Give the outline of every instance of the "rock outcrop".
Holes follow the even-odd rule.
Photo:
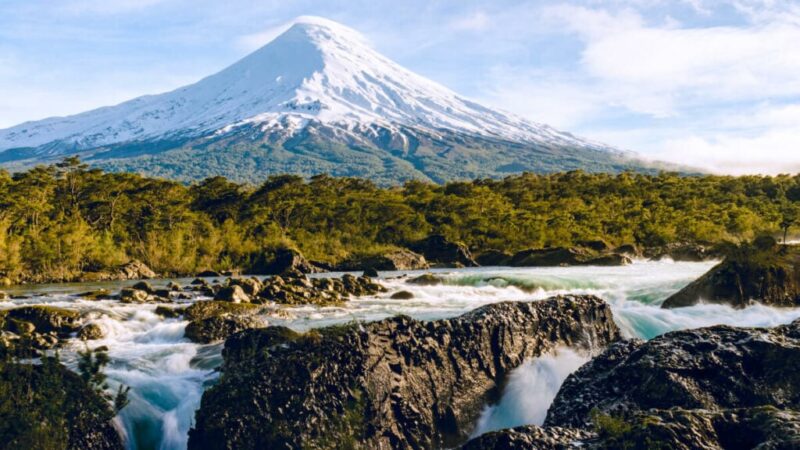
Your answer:
[[[591,432],[577,429],[554,427],[542,427],[530,425],[487,433],[471,440],[461,447],[461,450],[554,450],[577,449],[581,447],[579,443],[583,444],[597,439],[597,435]]]
[[[644,256],[655,260],[659,260],[667,258],[677,262],[699,262],[716,259],[722,256],[719,249],[710,246],[694,243],[679,243],[672,243],[659,247],[652,247],[645,249]]]
[[[421,270],[429,268],[428,262],[424,256],[406,249],[397,249],[377,255],[358,257],[348,260],[336,266],[336,269],[340,271],[355,271],[369,269],[385,271],[406,270]]]
[[[449,240],[443,235],[433,235],[421,240],[413,243],[408,247],[412,250],[423,255],[429,262],[443,266],[470,267],[479,266],[473,258],[468,248],[463,243],[453,242]]]
[[[252,315],[245,315],[223,314],[200,319],[195,319],[188,324],[185,330],[185,337],[194,342],[204,344],[219,342],[226,339],[234,334],[247,329],[262,328],[268,325],[267,321]]]
[[[322,448],[340,447],[377,449],[450,447],[465,442],[486,402],[498,398],[507,374],[526,360],[564,345],[587,349],[605,345],[620,338],[608,305],[596,297],[559,297],[537,302],[511,302],[488,305],[453,319],[424,322],[401,316],[370,323],[335,326],[298,334],[281,326],[241,332],[226,340],[220,383],[206,391],[189,439],[189,449]]]
[[[276,249],[271,259],[262,259],[254,263],[248,272],[260,275],[277,275],[292,271],[303,273],[312,273],[321,272],[321,270],[309,262],[299,251],[288,248]]]
[[[21,364],[0,362],[0,389],[3,393],[2,405],[0,405],[0,434],[3,438],[2,447],[12,449],[122,450],[124,446],[111,421],[114,415],[107,402],[78,376],[59,363],[47,358],[42,364]]]
[[[767,248],[747,247],[740,248],[723,261],[701,277],[670,297],[662,304],[662,308],[671,308],[689,306],[702,302],[727,304],[739,308],[745,307],[753,302],[757,302],[773,306],[800,306],[800,246],[779,246],[772,241],[774,245],[765,244]]]
[[[631,413],[624,419],[607,416],[594,423],[595,430],[585,430],[573,428],[526,426],[487,433],[468,442],[461,450],[602,450],[623,449],[638,450],[668,449],[673,450],[722,449],[800,449],[800,413],[793,410],[781,410],[774,407],[762,407],[721,410],[717,411],[674,409]]]
[[[482,266],[508,266],[513,256],[512,254],[503,251],[497,250],[490,250],[484,252],[480,254],[476,257],[476,262]]]
[[[86,272],[82,273],[76,281],[117,281],[147,279],[156,278],[157,274],[144,263],[137,260],[133,260],[110,270],[106,270]]]
[[[632,263],[631,258],[625,255],[614,253],[600,253],[580,247],[550,247],[546,248],[523,250],[513,255],[507,264],[514,267],[541,267],[564,266],[596,265],[605,266],[615,266],[626,265]]]
[[[790,324],[770,329],[721,326],[668,333],[647,342],[633,340],[616,343],[567,378],[548,412],[545,425],[585,428],[591,427],[593,409],[609,415],[624,415],[631,412],[678,407],[684,409],[718,411],[726,409],[771,406],[783,409],[800,410],[800,319]]]

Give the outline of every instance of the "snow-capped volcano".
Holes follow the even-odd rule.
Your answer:
[[[0,131],[0,161],[37,160],[76,152],[99,162],[137,159],[153,163],[155,155],[173,150],[213,146],[219,151],[225,151],[225,145],[242,151],[245,142],[259,141],[259,148],[278,145],[285,151],[287,141],[300,135],[318,145],[327,139],[343,146],[378,148],[409,163],[426,178],[447,179],[471,175],[471,171],[461,174],[429,174],[425,169],[425,157],[435,157],[419,149],[491,147],[503,142],[522,148],[533,146],[539,151],[560,148],[567,152],[597,151],[608,157],[621,158],[625,156],[605,147],[527,120],[477,104],[436,83],[411,72],[376,52],[358,32],[324,18],[301,18],[271,42],[231,66],[196,83],[164,94],[141,97],[115,106],[106,107],[73,116],[29,122]],[[511,168],[535,169],[535,164],[526,164],[524,153],[501,151],[495,161]],[[291,170],[290,164],[267,166],[266,171]],[[350,174],[323,163],[319,171]],[[460,145],[449,142],[456,136],[462,137]],[[330,162],[331,158],[323,154],[315,157]],[[490,144],[465,140],[489,140]],[[452,161],[460,166],[470,161]],[[459,152],[466,159],[471,152]],[[141,169],[137,164],[125,168]]]

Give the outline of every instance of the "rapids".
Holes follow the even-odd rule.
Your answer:
[[[610,303],[617,322],[626,336],[647,339],[672,330],[723,324],[742,326],[774,326],[800,318],[800,309],[778,309],[757,305],[740,310],[718,305],[701,305],[664,311],[658,307],[667,297],[701,275],[713,266],[714,262],[692,263],[637,261],[633,265],[622,267],[484,268],[433,270],[446,281],[437,286],[419,286],[407,284],[401,273],[383,272],[381,281],[389,288],[389,293],[352,300],[344,307],[288,307],[266,319],[272,324],[286,325],[299,331],[356,320],[374,320],[401,313],[420,319],[434,319],[454,316],[488,303],[508,300],[533,301],[559,294],[595,294]],[[106,370],[113,389],[120,383],[131,387],[131,404],[116,418],[130,449],[181,449],[186,447],[187,435],[204,389],[217,378],[216,368],[221,362],[221,345],[197,345],[182,337],[187,322],[177,319],[163,319],[154,313],[155,305],[127,305],[112,301],[92,301],[81,299],[80,292],[105,286],[113,292],[130,283],[105,283],[31,286],[19,287],[8,291],[11,295],[24,297],[0,304],[0,309],[25,304],[47,304],[85,310],[106,332],[106,338],[88,343],[90,347],[108,346],[111,362]],[[548,407],[564,379],[592,355],[578,355],[570,349],[560,349],[558,353],[527,362],[512,373],[500,402],[486,408],[473,434],[510,426],[542,423]],[[76,352],[84,348],[84,342],[73,339],[59,354],[69,367],[76,367]],[[389,296],[400,289],[414,293],[412,300],[390,300]],[[153,285],[162,286],[169,280],[157,280]],[[189,280],[176,280],[187,285]]]

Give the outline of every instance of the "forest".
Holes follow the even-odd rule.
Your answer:
[[[0,171],[0,277],[6,282],[71,280],[83,272],[117,266],[136,258],[160,274],[187,275],[202,270],[248,269],[249,265],[279,248],[295,248],[311,260],[334,264],[355,256],[377,254],[438,233],[467,245],[474,254],[489,250],[515,251],[550,246],[567,246],[583,240],[602,239],[614,245],[634,243],[645,248],[677,242],[707,243],[740,242],[764,233],[784,234],[797,222],[800,199],[800,176],[682,176],[671,172],[652,175],[625,173],[617,175],[584,173],[580,171],[542,175],[527,173],[498,180],[484,179],[440,185],[411,181],[401,186],[381,188],[367,180],[319,175],[307,179],[291,175],[270,176],[260,185],[235,184],[222,177],[212,177],[190,185],[128,173],[113,173],[90,167],[74,157],[56,164],[14,173]]]

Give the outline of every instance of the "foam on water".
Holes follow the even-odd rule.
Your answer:
[[[352,300],[344,306],[319,308],[310,306],[281,308],[281,314],[270,314],[267,319],[272,325],[284,325],[300,330],[357,320],[375,320],[401,313],[425,320],[452,317],[486,304],[503,301],[534,301],[560,294],[594,294],[609,302],[617,323],[626,336],[648,339],[668,331],[721,324],[740,326],[774,326],[800,318],[800,308],[779,309],[758,305],[739,310],[720,305],[704,305],[668,310],[658,307],[666,298],[710,269],[715,263],[685,263],[636,261],[632,266],[619,267],[491,268],[480,268],[434,271],[445,280],[443,284],[432,286],[411,285],[400,273],[382,273],[388,293]],[[80,300],[75,294],[100,287],[116,291],[124,284],[55,285],[16,289],[12,294],[24,294],[30,297],[1,304],[0,309],[22,304],[46,304],[81,309],[107,333],[105,339],[89,342],[90,347],[108,346],[111,362],[106,369],[113,388],[120,383],[131,387],[131,402],[118,419],[127,437],[128,447],[132,449],[181,449],[186,447],[187,435],[204,389],[219,376],[214,369],[221,364],[221,345],[200,345],[191,343],[182,336],[187,322],[176,319],[164,319],[154,313],[155,305],[124,305],[117,302]],[[558,353],[529,361],[513,372],[499,403],[485,410],[475,433],[508,426],[541,423],[548,407],[564,379],[589,357],[561,348]],[[75,338],[61,353],[66,364],[76,368],[76,353],[86,345]],[[391,294],[401,290],[411,291],[415,298],[408,300],[390,300]]]

